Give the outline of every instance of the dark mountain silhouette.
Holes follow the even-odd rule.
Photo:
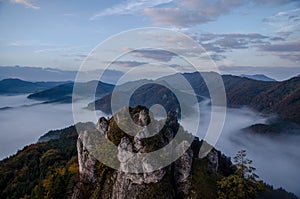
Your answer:
[[[129,95],[130,97],[129,102],[129,106],[136,107],[134,106],[140,105],[145,106],[149,108],[153,105],[158,104],[162,105],[167,112],[172,110],[180,113],[181,108],[185,108],[189,113],[193,113],[193,108],[190,104],[195,104],[191,101],[195,100],[194,102],[200,101],[202,98],[200,97],[196,98],[192,98],[192,95],[181,90],[175,89],[171,86],[165,81],[139,80],[140,81],[126,83],[120,86],[118,90],[114,94],[116,97],[117,101],[120,100],[120,102],[114,102],[117,106],[122,103],[122,99]],[[112,95],[111,93],[87,105],[90,110],[100,110],[108,114],[112,114],[111,105],[111,99]],[[184,99],[180,105],[178,98]],[[134,93],[129,93],[131,92],[130,88],[134,88]],[[117,110],[123,107],[118,107],[115,111]],[[178,117],[182,117],[179,114]]]
[[[5,79],[0,81],[0,94],[20,94],[31,93],[40,91],[54,87],[61,84],[65,84],[67,82],[33,82],[25,81],[18,79]]]
[[[31,99],[39,100],[49,102],[65,102],[69,103],[72,102],[72,98],[73,90],[74,83],[69,83],[65,84],[59,85],[58,86],[29,95],[28,98]],[[96,81],[91,81],[89,82],[84,83],[80,83],[76,84],[78,85],[76,92],[76,95],[79,96],[83,97],[89,95],[94,92],[91,90],[97,86],[97,89],[96,96],[102,96],[105,94],[112,92],[114,85]]]

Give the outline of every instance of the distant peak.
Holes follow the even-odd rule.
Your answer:
[[[242,74],[239,76],[244,77],[255,80],[264,81],[278,81],[274,79],[267,76],[263,74],[256,74],[252,75]]]

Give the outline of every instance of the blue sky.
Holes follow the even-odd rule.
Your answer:
[[[0,0],[0,65],[5,66],[19,65],[24,66],[48,67],[71,70],[77,70],[82,61],[95,46],[107,38],[122,31],[134,28],[157,27],[170,28],[184,33],[192,37],[206,49],[223,72],[250,73],[260,73],[265,72],[276,78],[276,67],[281,68],[286,67],[287,75],[300,73],[300,0],[179,0],[135,0],[119,1],[115,0],[103,1],[92,0],[88,1],[54,0]]]

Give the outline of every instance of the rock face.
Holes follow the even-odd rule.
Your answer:
[[[191,167],[192,169],[193,152],[191,148],[188,148],[188,150],[184,152],[185,153],[174,162],[174,174],[176,182],[177,183],[185,182],[190,175]],[[184,140],[181,146],[188,145],[188,142]],[[185,150],[182,148],[178,149],[181,150]]]
[[[80,180],[84,183],[91,183],[95,182],[96,178],[95,172],[96,170],[96,166],[98,162],[97,159],[92,156],[89,152],[86,147],[88,142],[89,136],[89,132],[87,131],[83,131],[79,136],[77,142],[78,160],[79,166]]]
[[[139,125],[143,127],[145,126],[149,123],[150,119],[148,115],[145,110],[141,110],[138,114],[138,123],[137,121],[138,125]]]
[[[103,117],[101,117],[96,125],[96,129],[95,127],[89,127],[88,130],[83,130],[79,135],[77,141],[78,164],[79,168],[79,177],[80,181],[76,184],[73,192],[72,199],[77,199],[86,198],[88,194],[89,195],[87,190],[90,188],[90,184],[92,184],[96,182],[98,177],[97,174],[97,166],[99,165],[99,161],[88,151],[89,147],[93,142],[92,138],[96,137],[91,134],[99,134],[99,136],[104,136],[108,130],[109,126],[108,125],[108,120],[107,120]]]
[[[104,118],[100,118],[96,126],[97,131],[101,136],[106,135],[105,139],[108,139],[117,144],[117,160],[120,166],[118,170],[108,169],[100,171],[96,166],[100,164],[88,151],[90,140],[90,132],[86,131],[82,132],[79,136],[77,144],[80,182],[75,189],[73,195],[73,199],[86,198],[111,198],[115,199],[148,198],[194,198],[197,191],[193,186],[193,180],[192,172],[194,161],[201,162],[201,158],[198,157],[201,142],[196,138],[190,147],[188,141],[182,140],[180,144],[176,143],[176,147],[174,152],[182,154],[178,159],[164,168],[154,169],[161,162],[155,161],[144,154],[159,149],[173,141],[175,135],[180,131],[185,132],[178,122],[176,112],[169,112],[165,124],[158,121],[150,121],[155,123],[151,128],[160,129],[159,133],[151,137],[147,137],[150,120],[149,111],[143,107],[139,107],[134,109],[130,109],[133,113],[132,117],[135,123],[142,127],[138,133],[134,136],[127,135],[118,128],[113,118],[108,120]],[[206,163],[207,171],[214,173],[218,172],[219,162],[219,153],[214,149],[204,158]],[[140,155],[141,159],[137,159],[136,153]],[[100,177],[97,174],[102,173]]]
[[[122,198],[128,198],[128,187],[139,189],[148,184],[153,183],[157,183],[162,180],[166,173],[165,168],[152,171],[155,165],[148,161],[146,157],[143,157],[141,161],[137,159],[137,157],[133,154],[144,153],[147,151],[147,147],[144,142],[143,138],[147,136],[147,130],[146,126],[150,123],[150,118],[146,110],[142,110],[133,116],[135,123],[142,127],[143,127],[136,135],[133,139],[129,139],[129,137],[125,136],[122,138],[118,146],[118,153],[117,157],[120,163],[120,170],[116,172],[116,179],[115,183],[113,187],[112,197],[117,199]],[[163,138],[157,141],[159,142],[163,142]]]
[[[208,154],[207,157],[209,161],[208,164],[208,170],[214,173],[216,173],[218,170],[219,165],[219,161],[218,152],[216,150],[212,149]]]
[[[99,162],[89,151],[89,145],[93,144],[93,140],[92,139],[96,136],[92,136],[93,133],[99,133],[101,137],[102,136],[106,135],[107,132],[109,128],[109,124],[108,120],[103,117],[101,117],[96,125],[96,127],[97,131],[93,130],[94,129],[89,129],[89,131],[84,131],[79,134],[77,142],[77,148],[78,156],[79,170],[80,178],[81,182],[86,183],[91,183],[95,182],[97,178],[96,173],[96,167]]]

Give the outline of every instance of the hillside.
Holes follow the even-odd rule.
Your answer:
[[[246,106],[263,113],[272,114],[277,114],[282,120],[288,120],[300,124],[300,77],[295,77],[285,81],[280,82],[270,81],[260,81],[247,78],[230,75],[222,75],[226,93],[227,101],[227,105],[230,107],[239,107]],[[178,74],[167,76],[159,79],[156,81],[164,81],[184,94],[193,92],[197,93],[198,100],[202,100],[199,96],[209,97],[209,92],[202,76],[197,73],[184,73],[183,75],[195,91],[186,90],[178,80]],[[164,102],[161,104],[165,104],[169,101],[168,97],[162,100],[164,90],[152,90],[144,87],[135,92],[131,98],[130,105],[133,106],[138,102],[148,107],[150,104],[154,103]],[[101,110],[107,113],[110,113],[110,100],[111,96],[108,95],[100,99],[95,102],[97,110]],[[212,79],[219,74],[211,72],[209,73],[202,73]],[[93,103],[89,104],[90,109],[93,107]],[[192,104],[187,103],[187,106],[194,106]]]
[[[113,196],[119,198],[186,198],[207,198],[212,199],[217,198],[217,181],[223,177],[231,174],[235,170],[231,165],[231,160],[213,148],[207,157],[201,158],[198,157],[199,149],[204,142],[200,141],[196,138],[187,152],[172,164],[153,173],[148,173],[145,178],[138,174],[130,174],[115,170],[104,165],[91,156],[88,150],[85,150],[86,144],[94,140],[87,140],[84,134],[89,133],[93,134],[102,139],[103,133],[107,134],[107,138],[117,145],[124,141],[125,134],[119,129],[113,118],[108,119],[109,130],[106,133],[102,130],[108,128],[102,125],[97,125],[97,132],[94,125],[90,123],[81,123],[77,126],[80,132],[85,132],[79,136],[74,125],[61,130],[51,131],[41,138],[40,142],[26,147],[15,155],[0,161],[0,198],[6,199],[25,198],[110,198]],[[160,142],[162,141],[166,144],[161,138],[167,135],[166,132],[173,132],[180,127],[175,117],[170,115],[169,119],[166,125],[159,134],[154,137],[141,140],[141,148],[138,150],[155,150],[156,147],[161,147]],[[288,193],[281,188],[274,190],[270,185],[265,185],[267,191],[259,192],[258,199],[284,198],[289,199],[298,199],[295,195]],[[129,110],[134,118],[138,118],[133,115],[139,114],[145,107],[138,107]],[[132,180],[150,180],[141,184],[132,183]],[[136,141],[129,137],[130,143],[134,144]],[[45,138],[49,141],[43,142]],[[101,130],[98,127],[101,126]]]
[[[222,77],[224,82],[227,100],[228,107],[236,107],[247,106],[261,112],[266,113],[270,113],[277,114],[283,119],[287,119],[300,124],[300,77],[295,77],[285,81],[279,82],[273,82],[253,80],[248,78],[235,76],[231,75],[223,75]],[[204,83],[202,79],[198,77],[199,75],[194,73],[190,74],[184,74],[187,79],[191,84],[197,93],[202,93],[207,96],[208,93],[206,88],[203,85]],[[195,81],[196,78],[199,81]]]
[[[74,126],[62,130],[58,139],[47,142],[43,142],[31,145],[26,147],[15,155],[5,159],[0,162],[0,198],[28,198],[46,198],[46,193],[49,194],[48,198],[61,198],[62,195],[66,193],[67,188],[76,182],[78,168],[76,147],[77,133]]]
[[[279,114],[282,118],[290,120],[300,124],[300,111],[299,113],[300,107],[300,77],[295,77],[288,80],[281,82],[279,82],[272,87],[264,91],[259,93],[252,101],[251,106],[257,110],[266,112],[275,113]]]
[[[58,85],[66,83],[67,82],[33,82],[25,81],[18,79],[5,79],[0,81],[0,94],[22,94],[38,92],[40,91],[54,87]]]
[[[117,99],[125,99],[129,95],[130,97],[129,102],[129,106],[134,107],[138,105],[146,106],[148,108],[156,104],[160,104],[164,107],[166,111],[177,110],[180,112],[181,108],[178,100],[174,93],[175,92],[178,97],[182,97],[184,100],[181,105],[192,114],[194,108],[189,105],[193,102],[192,95],[173,88],[168,83],[164,81],[146,81],[142,80],[142,81],[133,82],[124,84],[119,87],[118,91],[114,94]],[[111,108],[111,99],[112,95],[111,93],[95,101],[88,104],[88,108],[91,110],[100,110],[110,115],[112,111]],[[200,97],[193,99],[196,100],[201,101]],[[131,89],[135,91],[130,95]],[[140,86],[142,82],[144,85]],[[168,89],[172,88],[172,90]]]

